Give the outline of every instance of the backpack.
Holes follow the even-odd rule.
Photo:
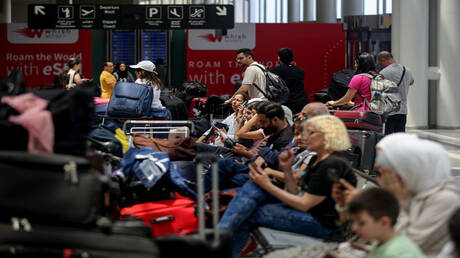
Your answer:
[[[338,71],[333,74],[328,87],[327,92],[328,96],[333,100],[337,100],[344,96],[347,92],[349,83],[354,75],[354,71],[350,69],[345,69]]]
[[[265,92],[260,89],[256,84],[252,84],[270,101],[276,102],[281,104],[287,102],[289,95],[289,89],[283,79],[279,76],[269,71],[264,67],[257,64],[253,65],[257,67],[263,71],[266,78],[266,83]]]
[[[373,74],[363,73],[363,75],[371,79],[371,83],[370,87],[371,91],[371,100],[370,102],[364,97],[360,91],[358,91],[359,94],[363,99],[366,105],[368,105],[371,110],[372,111],[380,115],[385,114],[389,114],[397,112],[400,110],[401,101],[401,97],[398,86],[395,82],[385,79],[382,75],[378,74]]]
[[[117,82],[114,87],[114,89],[107,108],[107,113],[109,116],[120,117],[139,117],[149,115],[153,98],[153,88],[149,85],[133,83],[123,82]]]

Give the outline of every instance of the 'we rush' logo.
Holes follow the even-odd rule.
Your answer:
[[[206,35],[202,35],[198,36],[210,42],[216,42],[216,41],[220,42],[222,41],[222,37],[217,37],[217,38],[212,34],[207,34]]]
[[[24,28],[26,29],[22,29],[16,30],[14,31],[26,37],[31,38],[41,38],[44,31],[45,30],[39,29],[32,29]]]
[[[27,24],[23,23],[12,23],[7,25],[7,36],[8,42],[15,44],[71,44],[77,42],[79,34],[79,30],[61,29],[32,29],[27,27]]]

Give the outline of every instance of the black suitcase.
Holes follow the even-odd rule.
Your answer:
[[[35,222],[47,222],[69,224],[92,225],[104,210],[104,192],[108,189],[109,183],[96,171],[91,168],[87,160],[79,157],[64,155],[32,154],[25,152],[1,151],[0,156],[0,211],[0,218],[21,217],[26,217]]]
[[[11,218],[11,224],[0,223],[0,257],[28,257],[32,258],[43,257],[49,258],[78,257],[105,258],[153,258],[160,257],[158,249],[156,245],[151,238],[147,232],[150,228],[141,221],[120,221],[106,227],[103,229],[87,230],[75,228],[30,224],[28,220],[23,218]]]
[[[213,258],[217,257],[221,258],[232,257],[232,239],[229,232],[217,229],[217,224],[219,219],[218,179],[218,171],[217,156],[211,153],[201,153],[196,156],[197,168],[198,210],[199,229],[197,233],[184,236],[172,235],[167,235],[155,238],[155,241],[159,248],[162,257],[190,257]],[[213,183],[212,185],[214,194],[213,195],[213,229],[205,229],[205,224],[204,211],[205,207],[204,196],[204,185],[203,178],[204,164],[211,162]]]
[[[163,106],[170,110],[172,116],[172,120],[187,120],[188,118],[188,112],[189,114],[188,108],[183,100],[176,96],[170,96],[166,95],[160,97],[160,100]]]
[[[381,133],[369,130],[353,130],[347,129],[350,136],[352,144],[355,149],[354,153],[358,154],[360,155],[358,165],[353,167],[363,171],[372,172],[374,165],[376,153],[375,147],[378,142],[384,135]]]

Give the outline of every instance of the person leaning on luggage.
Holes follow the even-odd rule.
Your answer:
[[[364,52],[355,58],[354,64],[355,68],[355,72],[348,86],[348,90],[344,96],[338,100],[334,101],[328,101],[325,105],[330,107],[341,106],[349,107],[360,106],[354,110],[371,110],[365,103],[363,99],[359,94],[358,91],[370,102],[371,98],[371,79],[364,75],[360,75],[363,73],[377,73],[375,64],[374,59],[372,55]],[[354,98],[354,102],[352,101]]]
[[[166,108],[162,104],[160,100],[161,90],[163,87],[162,81],[158,78],[156,68],[152,61],[144,60],[135,65],[130,65],[131,68],[135,69],[135,73],[137,78],[138,79],[134,82],[140,84],[145,84],[151,86],[153,89],[153,99],[151,107],[152,107],[150,115],[156,119],[167,120],[171,120],[171,112]]]
[[[114,75],[112,75],[112,74],[114,70],[114,66],[112,62],[105,62],[103,66],[103,70],[100,76],[100,84],[102,93],[101,96],[103,98],[110,98],[112,94],[113,90],[114,87],[117,81]]]

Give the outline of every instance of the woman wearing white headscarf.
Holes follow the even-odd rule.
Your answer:
[[[459,190],[455,183],[455,179],[451,176],[449,159],[446,151],[440,144],[427,140],[420,139],[409,134],[395,134],[386,137],[377,147],[379,151],[376,162],[377,166],[381,168],[382,175],[379,181],[381,187],[388,189],[397,197],[401,204],[401,211],[395,229],[412,239],[424,252],[428,257],[437,255],[448,241],[449,237],[447,222],[451,216],[460,205]]]
[[[403,133],[397,133],[384,137],[377,145],[377,153],[376,166],[382,174],[378,178],[380,186],[392,192],[400,202],[401,209],[395,229],[411,239],[420,247],[427,257],[435,257],[449,240],[447,222],[451,216],[460,205],[460,195],[454,179],[450,174],[450,162],[446,151],[440,144],[427,140],[420,139],[415,135]],[[341,181],[347,190],[340,192],[337,185],[334,186],[332,195],[341,208],[359,191]]]

